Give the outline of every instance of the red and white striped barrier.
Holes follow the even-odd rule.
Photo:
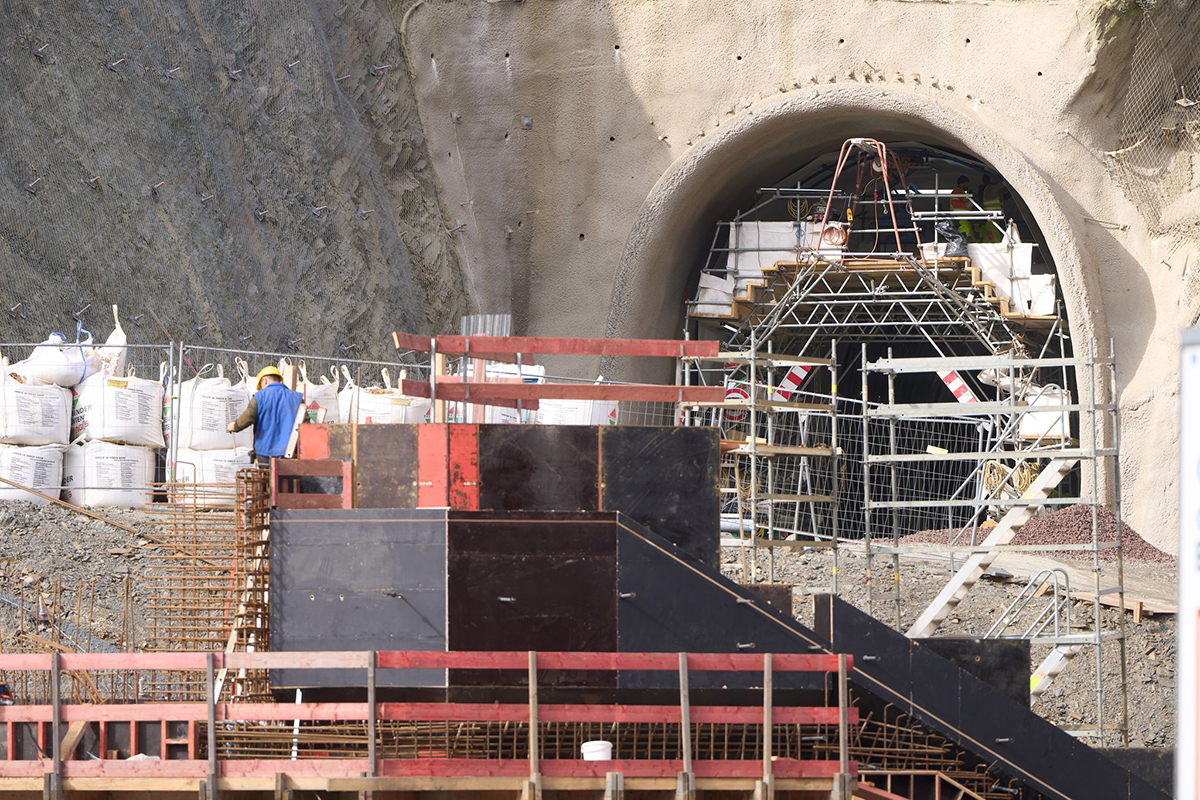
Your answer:
[[[942,370],[937,373],[943,382],[959,402],[966,403],[977,403],[979,400],[962,378],[956,370]]]
[[[778,401],[787,402],[811,371],[813,367],[806,365],[797,365],[790,370],[780,382],[779,386],[772,395],[772,399]]]
[[[749,392],[740,382],[726,381],[726,387],[725,400],[733,402],[744,402],[749,400]],[[748,410],[743,408],[726,408],[723,415],[726,423],[739,423],[745,421],[748,417]]]

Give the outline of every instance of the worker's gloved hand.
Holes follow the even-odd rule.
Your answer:
[[[227,430],[230,434],[235,433],[235,423],[231,422],[227,425]]]

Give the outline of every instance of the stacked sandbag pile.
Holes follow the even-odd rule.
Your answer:
[[[251,393],[247,387],[249,381],[244,363],[239,362],[240,380],[234,383],[225,377],[219,366],[214,374],[208,365],[195,377],[179,384],[178,439],[174,465],[174,479],[176,483],[191,484],[193,488],[177,499],[202,506],[222,505],[232,501],[232,493],[221,485],[234,484],[238,470],[251,466],[250,454],[253,444],[253,429],[249,428],[235,434],[228,432],[228,425],[237,418],[250,402]]]
[[[0,366],[0,478],[57,497],[66,484],[65,468],[78,448],[68,446],[73,439],[73,389],[86,382],[101,380],[124,369],[126,340],[114,305],[115,328],[103,347],[93,346],[90,335],[84,339],[69,343],[62,334],[56,333],[34,349],[29,358],[12,365]],[[45,505],[49,500],[5,483],[0,485],[0,499],[19,499]],[[141,480],[140,487],[145,495],[147,480]]]
[[[62,478],[63,451],[69,440],[71,390],[52,384],[36,384],[4,364],[0,378],[0,477],[51,496],[56,495]],[[5,483],[0,483],[0,500],[25,500],[44,505],[50,501]]]
[[[63,498],[79,506],[140,507],[150,502],[156,467],[156,452],[165,445],[161,419],[164,397],[163,379],[140,378],[130,370],[123,375],[100,373],[84,380],[74,387],[71,435],[73,443],[65,454],[63,469]]]

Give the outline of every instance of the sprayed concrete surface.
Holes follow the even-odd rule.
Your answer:
[[[681,332],[684,296],[717,220],[748,206],[755,188],[772,184],[852,135],[915,140],[966,150],[991,163],[1018,193],[1036,220],[1057,265],[1077,350],[1115,340],[1122,406],[1124,512],[1152,544],[1174,552],[1178,329],[1194,321],[1199,302],[1194,214],[1176,203],[1172,229],[1152,228],[1109,174],[1105,152],[1117,149],[1131,44],[1141,17],[1132,4],[1051,2],[903,2],[888,0],[711,2],[707,0],[529,0],[523,3],[432,0],[414,5],[402,28],[424,128],[448,208],[464,209],[463,262],[483,312],[514,312],[519,332],[547,335],[675,336]],[[581,374],[599,366],[575,364]]]

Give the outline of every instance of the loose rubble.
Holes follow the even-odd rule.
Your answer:
[[[151,566],[148,556],[158,545],[112,526],[59,506],[38,507],[28,502],[0,502],[0,532],[3,536],[4,552],[0,559],[0,646],[9,651],[19,648],[18,633],[23,630],[56,642],[60,633],[67,649],[127,649],[121,633],[125,619],[125,584],[128,576],[133,613],[134,649],[141,646],[145,598]],[[151,531],[147,512],[121,509],[101,509],[104,515],[135,529]],[[52,617],[51,607],[60,588],[61,598],[58,614],[59,633],[45,617]],[[23,616],[19,611],[22,596],[27,610]],[[38,615],[38,598],[45,613]],[[77,627],[84,636],[75,637]]]

